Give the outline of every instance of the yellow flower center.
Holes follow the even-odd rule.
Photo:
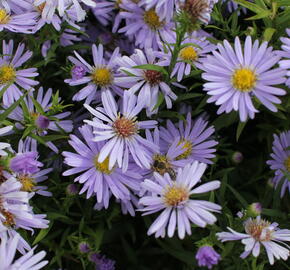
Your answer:
[[[289,157],[285,159],[284,164],[288,172],[290,172],[290,155]]]
[[[92,74],[92,79],[95,84],[102,87],[107,86],[111,84],[113,79],[112,74],[110,70],[106,68],[95,68],[95,69]]]
[[[16,178],[21,182],[22,186],[21,190],[23,191],[30,192],[34,191],[34,187],[35,183],[33,178],[29,177],[30,176],[23,174],[25,175],[20,175]]]
[[[0,9],[0,24],[7,24],[10,20],[10,16],[6,11],[5,9]]]
[[[192,148],[193,146],[191,142],[183,138],[179,141],[178,146],[182,144],[183,144],[182,149],[185,149],[185,151],[180,155],[175,159],[177,160],[184,159],[188,158],[191,154],[192,152]]]
[[[136,118],[130,119],[128,119],[124,117],[120,117],[113,123],[113,127],[118,136],[125,138],[129,137],[137,133],[138,131],[138,126],[136,120]]]
[[[94,160],[94,163],[97,170],[105,174],[111,174],[114,169],[114,168],[110,170],[109,167],[109,157],[107,157],[104,161],[100,163],[99,161],[98,163],[98,159],[99,155],[97,155]]]
[[[3,221],[3,225],[7,226],[8,227],[12,227],[16,224],[15,221],[13,214],[5,210],[3,206],[3,202],[0,196],[0,213],[5,219],[5,221]]]
[[[177,206],[181,203],[187,200],[189,197],[188,191],[181,187],[173,186],[168,188],[164,195],[164,199],[165,203],[169,206]]]
[[[35,6],[36,10],[40,13],[42,13],[44,8],[46,4],[47,3],[43,3],[37,6]]]
[[[271,225],[268,221],[255,219],[250,219],[245,222],[245,231],[252,236],[255,240],[260,241],[267,241],[271,240],[272,234],[272,229],[271,231],[268,227]]]
[[[0,67],[0,84],[5,84],[13,81],[16,77],[16,72],[14,68],[12,66],[8,65],[3,65],[5,66]]]
[[[161,175],[165,175],[163,174],[168,173],[171,177],[172,181],[176,179],[176,174],[169,161],[165,155],[157,154],[156,153],[153,157],[153,163],[151,167],[153,171],[154,171],[160,174]]]
[[[251,70],[246,68],[240,68],[242,69],[237,69],[234,73],[232,77],[232,83],[234,87],[235,88],[240,91],[243,92],[248,92],[252,90],[256,84],[257,78],[256,74]]]
[[[195,48],[191,46],[183,48],[180,52],[179,55],[179,56],[182,60],[187,61],[193,61],[197,60],[198,56],[198,55],[195,49],[193,49]]]
[[[164,23],[163,21],[160,21],[159,17],[153,8],[149,10],[144,12],[143,18],[145,23],[153,30],[156,30],[160,28]]]

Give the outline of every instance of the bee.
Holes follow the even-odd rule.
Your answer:
[[[153,163],[152,168],[155,172],[157,172],[161,175],[165,175],[163,174],[168,173],[170,176],[172,180],[176,180],[176,174],[174,170],[171,166],[171,165],[167,160],[166,158],[161,158],[160,156],[156,156]]]

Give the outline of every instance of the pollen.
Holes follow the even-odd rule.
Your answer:
[[[154,9],[150,9],[150,10],[144,12],[143,18],[145,23],[153,30],[156,30],[160,28],[164,23],[164,22],[160,20],[159,16],[157,14]]]
[[[204,13],[206,13],[208,10],[209,6],[208,1],[202,0],[186,0],[183,6],[182,7],[183,10],[187,12],[187,13],[190,17],[193,23],[195,23],[203,17]]]
[[[95,84],[101,87],[107,86],[111,84],[113,80],[113,78],[112,74],[110,70],[106,68],[95,68],[95,69],[92,74],[92,79]]]
[[[0,24],[7,24],[10,20],[10,16],[6,11],[5,9],[0,9]]]
[[[260,241],[270,241],[272,237],[272,230],[269,228],[271,224],[267,221],[262,219],[250,219],[246,221],[245,226],[245,231],[255,239],[255,240]]]
[[[289,157],[285,159],[284,164],[288,172],[290,172],[290,155]]]
[[[188,191],[182,187],[172,186],[168,188],[164,195],[164,199],[165,203],[169,206],[175,206],[175,207],[179,205],[183,202],[188,200],[189,196]]]
[[[34,191],[34,189],[35,183],[33,178],[25,174],[21,175],[20,175],[16,178],[21,182],[22,186],[21,190],[23,191],[30,192]]]
[[[196,61],[198,57],[197,51],[194,49],[195,48],[191,46],[183,48],[180,52],[179,55],[179,56],[182,60],[187,61]]]
[[[163,76],[161,72],[153,70],[148,70],[144,71],[144,77],[147,82],[150,82],[148,83],[152,86],[159,84],[163,79]]]
[[[123,137],[123,138],[127,138],[132,136],[138,132],[138,128],[136,120],[136,118],[130,119],[128,119],[124,117],[120,117],[113,123],[113,127],[117,135]]]
[[[12,66],[8,65],[3,65],[5,66],[0,67],[0,84],[5,84],[11,82],[13,82],[16,77],[16,72],[14,68]]]
[[[250,69],[244,68],[240,68],[242,69],[237,69],[234,73],[232,77],[232,83],[235,89],[242,92],[250,92],[254,88],[256,84],[257,78],[256,74]]]
[[[97,155],[94,160],[94,163],[97,170],[105,174],[111,174],[113,170],[112,168],[110,171],[109,166],[109,157],[107,157],[104,161],[100,163],[99,161],[98,163],[98,159],[99,155]]]
[[[178,146],[182,144],[183,144],[182,149],[186,150],[180,155],[176,158],[176,160],[185,159],[189,157],[191,155],[192,151],[192,146],[193,148],[192,142],[189,141],[183,138],[184,139],[182,139],[178,142]]]

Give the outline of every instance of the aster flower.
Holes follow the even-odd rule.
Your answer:
[[[11,105],[14,101],[19,99],[23,94],[19,87],[28,90],[34,87],[38,82],[33,80],[32,77],[38,76],[37,69],[35,68],[19,69],[27,60],[31,58],[33,52],[29,51],[24,52],[25,45],[21,42],[18,46],[14,56],[13,55],[14,43],[11,39],[8,44],[3,40],[2,54],[3,54],[0,58],[0,92],[4,87],[8,87],[3,96],[3,105]]]
[[[155,181],[147,179],[141,184],[141,189],[142,188],[150,193],[140,199],[139,204],[146,206],[141,210],[146,215],[161,211],[162,212],[149,228],[148,235],[155,234],[155,237],[164,237],[167,231],[168,237],[172,237],[174,234],[176,227],[177,229],[179,238],[183,239],[186,233],[190,235],[191,233],[191,227],[190,223],[193,223],[200,227],[204,227],[208,224],[214,224],[216,221],[216,217],[210,212],[220,212],[221,208],[219,205],[211,202],[200,200],[195,200],[190,198],[191,195],[203,193],[217,189],[220,185],[220,181],[212,181],[201,185],[195,188],[194,187],[200,180],[206,168],[206,164],[195,161],[194,163],[186,165],[183,169],[179,168],[177,174],[176,180],[173,181],[167,172],[164,176],[154,172]]]
[[[209,269],[212,269],[213,265],[216,265],[221,258],[221,257],[212,247],[212,246],[205,245],[205,246],[200,247],[197,252],[195,257],[198,261],[198,266],[203,267],[201,266],[205,266]]]
[[[272,149],[273,153],[270,155],[272,159],[267,161],[267,163],[270,167],[271,169],[275,171],[275,175],[272,181],[275,185],[277,187],[282,180],[283,182],[281,189],[281,197],[283,197],[288,188],[289,194],[290,192],[290,182],[286,175],[290,173],[290,149],[289,151],[290,143],[290,131],[285,131],[287,132],[283,132],[279,135],[274,134],[274,139]]]
[[[181,0],[179,4],[181,10],[185,11],[188,15],[193,23],[201,23],[208,24],[210,20],[212,11],[214,4],[218,2],[218,0]]]
[[[279,62],[280,67],[288,70],[287,74],[288,78],[286,82],[285,83],[289,88],[290,86],[290,28],[286,30],[288,37],[282,37],[281,40],[283,44],[281,48],[284,50],[281,52],[279,52],[279,55],[285,58],[287,58],[282,60]]]
[[[105,26],[107,26],[109,23],[114,18],[113,14],[113,10],[114,10],[117,4],[117,1],[99,0],[97,1],[95,1],[95,7],[92,7],[91,9],[94,15],[98,21]]]
[[[10,163],[10,167],[13,171],[17,173],[32,174],[37,172],[41,169],[38,168],[43,166],[43,164],[41,162],[37,161],[38,155],[38,153],[36,152],[27,152],[25,153],[18,153],[16,156],[11,159]]]
[[[96,267],[96,270],[115,270],[115,261],[114,261],[110,259],[106,258],[107,257],[98,253],[91,253],[89,257],[90,261],[94,262]]]
[[[174,67],[171,74],[171,78],[177,74],[177,82],[181,81],[184,76],[188,76],[191,72],[192,66],[200,67],[207,54],[215,50],[216,46],[207,41],[205,37],[198,37],[196,32],[191,36],[187,36],[181,43],[182,48],[179,53],[177,60],[177,62]],[[172,56],[170,52],[166,53],[162,52],[157,55],[164,60],[158,63],[163,66],[169,66],[171,61]]]
[[[74,135],[70,136],[69,144],[74,148],[77,153],[68,152],[64,151],[63,154],[65,158],[64,162],[68,165],[74,167],[66,171],[62,174],[65,176],[81,173],[82,174],[73,180],[79,182],[84,185],[80,192],[80,194],[87,192],[87,198],[91,197],[94,194],[96,194],[97,202],[106,208],[108,208],[110,198],[112,193],[117,199],[119,199],[123,201],[130,200],[130,193],[133,191],[138,192],[141,179],[141,175],[137,173],[136,166],[130,165],[128,170],[124,173],[120,169],[115,167],[109,168],[109,158],[107,157],[101,162],[97,161],[105,144],[104,142],[94,142],[93,130],[88,124],[78,129],[83,138],[82,140]]]
[[[253,119],[255,113],[259,111],[253,106],[252,97],[256,97],[263,105],[273,112],[277,112],[277,108],[272,103],[280,104],[282,102],[275,96],[286,95],[285,90],[272,86],[286,82],[285,81],[286,70],[279,68],[272,69],[273,66],[277,64],[280,58],[273,52],[272,47],[267,47],[269,43],[265,42],[260,45],[257,39],[252,45],[252,40],[250,36],[247,36],[243,52],[239,38],[236,36],[234,50],[227,40],[224,40],[223,45],[218,44],[218,48],[219,52],[215,51],[212,56],[210,54],[203,63],[202,69],[206,72],[202,73],[202,78],[210,82],[204,84],[204,90],[211,96],[207,102],[213,102],[220,107],[217,113],[219,114],[225,111],[227,113],[233,110],[239,111],[241,121],[246,121],[248,116]]]
[[[169,120],[167,120],[166,128],[160,126],[160,136],[166,143],[165,147],[168,147],[177,137],[179,140],[179,144],[183,144],[182,148],[186,150],[184,153],[177,157],[177,160],[182,159],[188,159],[192,161],[196,160],[208,164],[212,164],[212,161],[210,159],[216,157],[213,153],[217,150],[213,147],[218,144],[218,142],[209,138],[215,131],[213,126],[207,127],[209,123],[201,117],[198,118],[194,121],[192,121],[190,112],[187,114],[186,122],[180,120],[178,124],[178,128]]]
[[[58,131],[62,130],[66,132],[71,132],[73,128],[72,120],[62,120],[67,117],[72,113],[68,112],[56,113],[55,115],[52,110],[52,90],[51,88],[44,92],[42,87],[40,87],[37,92],[36,98],[32,93],[28,98],[24,98],[24,101],[29,112],[29,116],[24,115],[24,111],[22,107],[18,106],[8,117],[13,120],[17,121],[16,126],[18,129],[22,129],[26,127],[26,125],[35,126],[35,130],[33,132],[40,136],[44,136],[50,131]],[[55,145],[51,142],[47,142],[47,144],[53,151],[58,152],[58,150]],[[36,100],[41,107],[42,111],[36,108],[32,100],[32,96]],[[61,104],[61,99],[59,99],[57,104]]]
[[[4,8],[0,8],[0,32],[4,30],[4,29],[13,32],[30,34],[33,33],[33,29],[36,23],[36,19],[37,13],[35,12],[27,12],[23,14],[14,14],[10,12]]]
[[[20,191],[22,184],[18,181],[12,176],[4,182],[0,184],[0,195],[1,199],[0,206],[0,223],[8,228],[22,228],[33,232],[33,228],[48,228],[48,221],[45,219],[46,215],[38,214],[34,214],[31,207],[29,205],[29,200],[32,196],[28,192]]]
[[[125,33],[129,37],[135,37],[135,45],[141,48],[152,48],[155,50],[162,47],[162,39],[168,43],[173,43],[175,40],[175,34],[172,29],[174,28],[174,24],[171,22],[167,22],[159,17],[154,8],[147,10],[139,5],[135,3],[131,2],[126,2],[119,5],[123,9],[120,13],[121,18],[126,19],[126,26],[118,30],[119,33]]]
[[[290,241],[290,230],[284,229],[279,229],[277,223],[271,223],[267,221],[262,219],[258,215],[258,217],[254,219],[250,218],[244,222],[244,228],[246,233],[239,233],[228,227],[229,232],[225,232],[217,233],[218,239],[223,242],[228,241],[243,240],[241,241],[245,246],[245,251],[241,254],[241,258],[246,258],[251,252],[254,257],[259,257],[261,245],[265,248],[270,264],[274,264],[274,258],[279,259],[287,260],[289,256],[289,247],[282,241]],[[283,244],[287,247],[282,246],[278,244]]]
[[[89,84],[81,89],[78,93],[73,96],[73,100],[79,101],[85,99],[85,102],[89,104],[94,100],[100,98],[101,91],[96,90],[105,90],[110,89],[118,93],[122,92],[118,85],[118,80],[116,72],[116,64],[115,60],[119,52],[119,48],[115,49],[109,61],[104,60],[104,56],[103,45],[100,44],[97,48],[96,45],[92,45],[93,60],[94,64],[93,66],[88,63],[76,52],[74,52],[76,57],[77,58],[69,56],[69,60],[75,65],[83,68],[90,75],[88,75],[76,80],[75,78],[65,80],[65,82],[72,86],[84,84]]]
[[[7,152],[4,150],[6,149],[10,151],[11,153],[12,151],[12,149],[9,143],[1,142],[0,143],[0,156],[7,156]],[[13,126],[8,126],[6,127],[0,128],[0,136],[3,136],[10,132],[12,130]]]
[[[38,254],[33,254],[35,249],[35,248],[32,249],[28,252],[20,257],[14,258],[18,244],[20,240],[20,238],[19,234],[17,234],[12,238],[8,239],[4,238],[1,238],[0,249],[0,261],[1,269],[4,270],[20,269],[23,270],[37,270],[42,268],[49,262],[47,261],[43,261],[44,256],[45,258],[46,253],[43,251],[36,253]]]
[[[144,0],[145,6],[147,11],[151,9],[154,9],[156,13],[162,21],[163,20],[165,19],[168,23],[169,22],[172,20],[174,13],[174,12],[176,9],[176,4],[179,1],[175,0]]]
[[[110,170],[117,164],[124,172],[127,170],[129,162],[129,152],[131,155],[136,164],[142,168],[150,168],[150,158],[146,149],[156,149],[156,145],[155,145],[141,137],[138,133],[140,130],[154,128],[158,122],[151,120],[138,122],[136,117],[145,105],[141,103],[137,103],[137,97],[127,92],[124,93],[123,102],[121,109],[119,109],[110,91],[106,91],[102,93],[102,100],[103,108],[98,107],[95,109],[86,104],[84,105],[91,113],[94,116],[93,121],[85,120],[83,121],[98,129],[94,131],[95,136],[94,141],[107,141],[100,151],[97,161],[100,163],[104,162],[108,156],[109,170]]]
[[[17,14],[23,14],[24,12],[31,11],[32,9],[32,3],[25,0],[2,0],[0,3],[0,8],[2,8],[6,10],[7,12],[11,12],[12,11]]]
[[[172,101],[170,100],[175,100],[177,97],[171,89],[169,85],[164,81],[164,75],[161,71],[153,70],[147,70],[135,68],[133,67],[140,65],[153,64],[158,65],[158,62],[156,60],[156,54],[153,50],[149,49],[145,49],[145,53],[137,48],[134,54],[129,57],[125,56],[117,59],[118,63],[120,67],[119,70],[124,73],[128,74],[132,74],[132,76],[127,76],[124,74],[120,79],[123,83],[123,87],[129,88],[128,92],[132,94],[138,93],[138,102],[144,102],[147,109],[147,114],[150,115],[157,112],[157,109],[154,108],[157,103],[160,91],[164,96],[166,102],[167,108],[172,108]]]

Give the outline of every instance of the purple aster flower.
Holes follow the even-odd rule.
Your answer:
[[[36,152],[27,152],[25,153],[18,153],[15,157],[11,159],[10,163],[10,167],[15,173],[32,174],[33,174],[39,171],[40,169],[38,168],[43,166],[43,164],[41,162],[37,161],[38,155],[38,153]]]
[[[259,111],[253,106],[252,99],[254,96],[265,106],[273,112],[277,112],[277,108],[272,103],[281,104],[281,100],[275,96],[286,95],[286,90],[272,86],[286,82],[285,81],[286,70],[279,68],[272,69],[273,66],[277,64],[280,58],[266,42],[262,43],[259,47],[259,41],[257,40],[252,44],[251,36],[247,36],[243,52],[239,38],[236,36],[234,50],[227,40],[224,40],[223,44],[217,44],[219,52],[214,51],[213,55],[209,55],[203,63],[202,69],[206,72],[202,73],[202,78],[210,82],[204,84],[204,90],[211,96],[207,102],[213,102],[220,107],[217,113],[219,114],[223,112],[229,113],[231,110],[239,111],[241,121],[246,121],[248,116],[253,119],[255,113]]]
[[[207,128],[208,122],[201,117],[200,117],[194,121],[192,121],[190,112],[187,115],[186,122],[180,120],[178,124],[178,128],[169,120],[167,120],[166,128],[160,126],[160,136],[166,143],[165,147],[168,147],[174,141],[178,138],[179,140],[179,144],[183,144],[182,148],[186,150],[184,153],[177,157],[177,160],[182,159],[188,159],[192,161],[196,160],[208,164],[212,164],[212,161],[210,159],[216,157],[213,153],[217,150],[213,147],[219,143],[209,137],[215,132],[213,125]]]
[[[191,72],[192,66],[200,67],[205,57],[208,53],[213,51],[217,47],[206,40],[206,37],[197,37],[196,32],[191,36],[189,36],[184,39],[181,44],[182,48],[179,53],[177,61],[179,61],[175,65],[171,74],[171,78],[177,74],[177,82],[181,81],[184,76],[188,76]],[[159,53],[160,58],[165,59],[158,64],[163,65],[169,66],[172,56],[170,52],[166,53],[161,52],[163,53]],[[173,45],[172,48],[173,50]]]
[[[115,261],[114,261],[110,259],[106,258],[107,257],[98,253],[92,253],[90,256],[90,260],[95,263],[96,267],[96,270],[115,270]]]
[[[68,165],[73,167],[75,167],[64,172],[63,175],[66,176],[81,173],[83,173],[74,180],[84,185],[79,194],[81,194],[87,191],[87,198],[91,197],[94,194],[96,194],[97,202],[107,208],[108,208],[110,196],[112,194],[118,199],[126,201],[126,200],[130,200],[130,193],[133,191],[138,192],[141,180],[141,175],[137,171],[138,166],[130,165],[128,170],[124,173],[119,168],[113,167],[109,168],[109,158],[107,157],[102,161],[100,163],[99,159],[106,143],[102,142],[94,142],[94,137],[93,130],[89,125],[85,125],[79,129],[84,141],[73,135],[70,136],[69,144],[74,148],[77,153],[78,154],[64,151],[63,154],[65,158],[64,162]]]
[[[13,32],[24,33],[29,34],[33,33],[33,30],[36,24],[36,20],[37,14],[36,12],[27,12],[23,14],[14,14],[10,12],[4,8],[0,8],[0,32],[4,30],[7,30]]]
[[[33,80],[32,77],[38,76],[37,69],[33,68],[19,69],[27,60],[31,58],[33,52],[29,51],[24,52],[25,45],[21,43],[18,46],[14,56],[13,55],[14,43],[11,39],[8,44],[3,40],[3,44],[2,51],[3,54],[0,58],[0,90],[9,85],[3,96],[3,105],[11,105],[14,101],[19,99],[23,94],[20,88],[27,90],[29,90],[39,83]]]
[[[195,257],[197,261],[198,259],[198,264],[200,267],[205,266],[209,268],[207,269],[212,269],[213,265],[219,264],[218,263],[221,257],[211,246],[206,245],[199,248]]]
[[[24,98],[24,101],[30,114],[30,119],[27,120],[27,117],[24,117],[23,107],[18,106],[8,117],[18,122],[15,126],[19,129],[24,129],[28,125],[35,125],[35,129],[33,132],[40,136],[45,136],[49,131],[58,131],[63,130],[66,132],[71,132],[73,128],[72,120],[62,120],[72,114],[69,112],[64,112],[51,115],[52,99],[52,90],[51,88],[44,92],[42,87],[40,87],[37,92],[36,98],[31,94],[28,98]],[[31,97],[34,97],[39,104],[42,108],[43,112],[41,113],[36,109]],[[55,152],[59,152],[55,145],[51,142],[47,142],[47,145]],[[61,99],[59,99],[59,103],[61,103]]]
[[[202,200],[189,199],[191,195],[205,193],[217,189],[220,185],[220,181],[212,181],[193,188],[198,183],[206,168],[206,164],[195,161],[194,163],[186,165],[183,169],[179,168],[177,174],[176,181],[172,180],[168,173],[164,173],[164,177],[157,173],[154,173],[155,181],[147,179],[140,186],[145,190],[149,192],[148,195],[142,197],[139,202],[140,204],[146,206],[138,211],[141,211],[146,215],[161,211],[162,212],[149,228],[148,235],[155,234],[155,237],[165,237],[167,231],[168,237],[172,237],[177,227],[179,239],[183,239],[186,233],[190,235],[191,233],[191,223],[193,223],[200,227],[204,227],[208,224],[214,224],[216,221],[216,217],[210,212],[220,212],[221,208],[220,206],[214,203]]]
[[[82,79],[85,75],[86,71],[82,66],[74,66],[71,71],[72,79],[73,80],[78,80]]]
[[[141,103],[145,102],[145,106],[147,109],[147,114],[150,115],[157,112],[157,109],[154,108],[157,103],[160,91],[164,96],[166,102],[167,108],[172,108],[172,101],[170,100],[175,100],[177,97],[171,89],[169,85],[164,81],[164,75],[162,72],[155,70],[147,70],[135,68],[133,67],[140,65],[153,64],[158,65],[158,62],[156,60],[156,52],[150,49],[145,49],[145,53],[137,48],[134,54],[129,57],[125,55],[117,60],[120,67],[119,70],[125,74],[119,80],[123,82],[123,87],[129,88],[128,92],[132,94],[138,92],[138,103],[141,102]],[[125,75],[126,74],[132,74],[132,76]]]
[[[280,53],[278,54],[287,59],[285,59],[281,60],[279,63],[280,67],[288,70],[287,74],[288,78],[285,84],[289,87],[290,87],[290,28],[286,30],[288,35],[288,37],[282,37],[281,40],[283,43],[282,47],[280,47],[284,50],[282,52],[278,52]]]
[[[85,102],[89,104],[93,100],[100,98],[101,92],[96,90],[105,90],[109,89],[113,90],[117,93],[123,92],[118,86],[118,80],[116,72],[116,58],[119,53],[119,48],[115,49],[109,61],[106,61],[104,58],[103,45],[100,44],[97,48],[96,45],[92,45],[92,49],[94,66],[92,66],[85,61],[77,52],[74,52],[76,57],[77,58],[69,56],[69,60],[75,65],[83,68],[89,75],[85,76],[78,80],[72,79],[66,79],[65,82],[72,86],[84,84],[89,84],[81,89],[78,93],[73,96],[73,100],[79,101],[85,99]]]
[[[16,249],[20,240],[20,235],[16,234],[13,238],[5,239],[7,238],[1,238],[0,249],[0,261],[1,269],[4,270],[20,269],[23,270],[37,270],[42,268],[47,265],[48,261],[43,261],[43,259],[47,253],[43,251],[37,253],[33,255],[35,248],[32,249],[28,252],[20,257],[15,258]]]
[[[90,248],[89,244],[86,242],[83,242],[79,243],[79,251],[82,253],[86,253],[90,252],[91,249]]]
[[[126,26],[122,28],[117,32],[121,33],[125,33],[129,37],[135,37],[135,45],[141,48],[152,48],[155,50],[162,47],[162,40],[168,43],[175,43],[175,34],[172,29],[174,28],[174,24],[161,19],[153,8],[147,10],[139,5],[135,3],[128,1],[119,5],[122,9],[120,16],[126,20]]]
[[[4,182],[0,184],[0,195],[1,199],[0,206],[0,223],[8,228],[21,228],[27,230],[31,230],[33,233],[33,228],[47,228],[49,222],[45,219],[46,215],[38,214],[34,214],[31,207],[29,205],[29,200],[32,196],[28,192],[20,191],[22,184],[13,177],[11,177]]]
[[[246,233],[239,233],[228,227],[226,228],[231,232],[225,232],[217,233],[218,239],[223,242],[227,241],[242,240],[241,242],[245,245],[245,251],[241,254],[241,258],[246,258],[251,252],[254,257],[259,257],[261,245],[265,248],[270,264],[274,264],[274,258],[278,259],[282,259],[286,261],[290,254],[289,247],[282,241],[290,241],[290,230],[284,229],[279,229],[277,223],[271,223],[267,221],[262,219],[258,215],[258,217],[254,219],[250,218],[244,222],[244,228]],[[287,247],[282,246],[278,244],[283,244]]]
[[[274,139],[272,149],[273,153],[270,155],[272,159],[267,161],[267,164],[270,165],[270,168],[275,171],[275,175],[272,181],[275,185],[276,188],[279,184],[281,180],[285,183],[282,184],[281,191],[281,197],[285,196],[284,195],[288,188],[289,193],[290,191],[290,182],[286,176],[286,174],[290,174],[290,149],[289,151],[290,143],[290,131],[285,131],[287,132],[282,132],[279,136],[275,134],[274,135]]]
[[[2,8],[9,12],[13,11],[14,13],[18,14],[22,14],[28,11],[31,11],[32,9],[32,3],[27,1],[28,0],[2,0],[0,4],[0,8]]]
[[[79,32],[76,31],[71,29],[65,29],[62,33],[60,37],[60,42],[61,46],[65,47],[68,46],[73,45],[77,42],[81,41],[81,39],[79,36],[78,38]],[[77,27],[81,31],[85,29],[78,27]]]
[[[191,20],[194,24],[197,23],[201,23],[208,24],[211,18],[211,14],[213,9],[214,4],[218,2],[218,0],[180,0],[179,2],[180,9],[184,11],[189,15]]]
[[[103,108],[99,107],[95,109],[86,104],[84,105],[91,113],[94,116],[93,121],[87,120],[83,121],[96,128],[94,132],[95,136],[94,141],[107,141],[100,151],[97,162],[102,163],[108,158],[108,167],[110,171],[116,164],[125,172],[127,170],[129,162],[129,153],[131,154],[133,159],[138,166],[142,168],[150,168],[150,157],[148,154],[146,149],[152,150],[156,149],[157,146],[143,138],[138,134],[140,130],[153,128],[156,126],[157,122],[153,120],[141,121],[137,121],[137,116],[144,106],[141,102],[137,103],[137,97],[125,91],[121,108],[120,110],[110,91],[104,91],[102,94],[102,100]]]
[[[155,10],[156,14],[158,14],[158,15],[161,20],[165,20],[164,19],[168,22],[169,22],[172,20],[174,13],[176,9],[176,5],[178,1],[179,0],[143,0],[143,3],[144,1],[146,7],[146,11],[150,10],[151,9]]]
[[[95,0],[95,7],[91,8],[92,11],[97,20],[101,22],[104,26],[106,26],[111,22],[114,17],[113,10],[114,10],[117,3],[116,3],[117,1],[98,0],[98,1]]]

